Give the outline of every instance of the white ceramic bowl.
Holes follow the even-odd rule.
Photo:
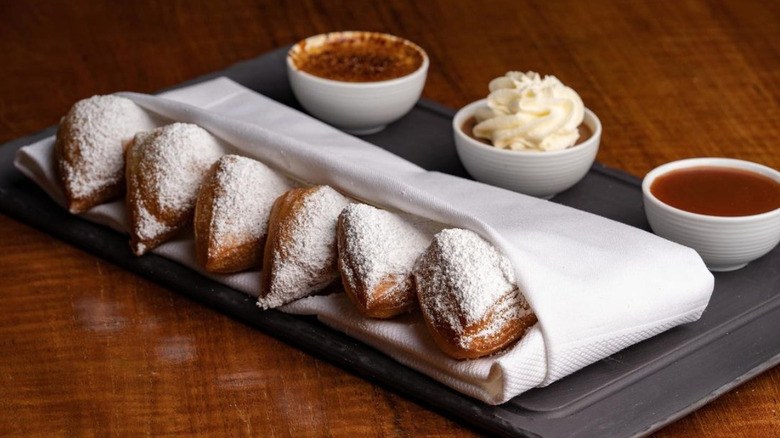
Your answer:
[[[688,212],[668,205],[662,202],[651,193],[650,188],[656,178],[670,171],[691,167],[710,166],[743,169],[767,176],[780,183],[780,172],[766,166],[742,160],[722,158],[694,158],[676,161],[657,167],[646,175],[642,184],[645,211],[651,228],[658,235],[696,250],[711,271],[730,271],[742,268],[748,263],[764,255],[773,249],[780,240],[780,208],[762,214],[734,217],[712,216]]]
[[[425,51],[412,42],[392,35],[367,32],[347,31],[317,35],[302,41],[292,47],[287,56],[287,69],[291,87],[297,99],[310,114],[345,131],[355,134],[368,134],[380,131],[388,124],[400,118],[408,112],[418,100],[423,89],[429,65],[429,59]],[[334,38],[344,38],[359,34],[368,34],[400,42],[418,51],[422,55],[423,61],[420,67],[412,73],[395,79],[373,82],[350,82],[327,79],[312,75],[301,70],[295,65],[294,58],[300,51],[321,45]]]
[[[464,107],[453,118],[453,129],[456,149],[462,163],[471,176],[479,181],[529,195],[547,199],[571,187],[583,178],[594,162],[599,147],[602,130],[601,123],[594,113],[585,108],[584,122],[592,132],[592,136],[580,144],[564,150],[544,152],[534,151],[518,151],[501,149],[479,142],[462,131],[463,123],[473,115],[477,108],[487,105],[483,98]]]

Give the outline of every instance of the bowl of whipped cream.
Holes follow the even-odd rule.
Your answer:
[[[452,121],[456,149],[462,163],[471,176],[478,181],[537,197],[548,199],[574,185],[582,179],[591,167],[599,148],[602,126],[596,115],[585,107],[579,95],[553,76],[542,76],[534,72],[512,72],[492,80],[489,85],[490,93],[487,98],[472,103],[459,110]]]

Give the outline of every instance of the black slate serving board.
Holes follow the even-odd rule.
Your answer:
[[[668,331],[615,354],[545,388],[534,389],[500,406],[490,406],[454,391],[355,340],[322,325],[312,317],[291,316],[277,311],[261,311],[255,306],[253,298],[201,276],[176,263],[152,254],[139,258],[131,255],[125,236],[67,213],[11,165],[17,149],[54,133],[54,126],[33,135],[10,142],[0,147],[0,211],[63,240],[250,325],[457,420],[493,434],[504,436],[582,437],[589,436],[643,436],[679,418],[780,361],[780,246],[740,271],[715,274],[715,289],[709,306],[700,320]],[[381,132],[363,138],[428,169],[468,177],[455,152],[451,129],[452,110],[422,99],[410,114]],[[646,229],[639,179],[597,163],[577,186],[555,197],[553,201]],[[222,75],[287,105],[299,108],[288,85],[284,59],[287,48],[283,48],[180,85],[187,85]]]

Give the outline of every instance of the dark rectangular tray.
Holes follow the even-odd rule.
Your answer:
[[[715,290],[710,303],[701,320],[668,331],[615,354],[545,388],[534,389],[499,406],[490,406],[463,395],[347,336],[326,327],[312,317],[291,316],[277,311],[261,311],[255,306],[253,298],[201,276],[176,263],[152,254],[137,258],[130,253],[125,236],[67,213],[13,167],[13,156],[20,147],[55,133],[55,126],[33,135],[10,142],[0,147],[0,212],[8,215],[257,328],[457,420],[501,436],[583,437],[588,436],[635,436],[647,434],[688,413],[780,361],[780,247],[740,271],[716,274]],[[428,169],[468,177],[455,153],[451,130],[452,110],[422,99],[412,112],[380,133],[363,138]],[[578,185],[552,200],[647,230],[639,179],[597,163]],[[181,85],[187,85],[219,76],[227,77],[287,105],[298,108],[287,81],[284,58],[287,48],[283,48]]]

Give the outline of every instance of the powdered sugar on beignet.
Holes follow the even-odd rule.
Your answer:
[[[74,214],[83,212],[97,205],[122,195],[125,187],[124,174],[125,161],[124,154],[127,145],[136,133],[151,130],[159,125],[159,121],[127,98],[112,95],[96,96],[76,102],[62,119],[56,136],[55,153],[56,169],[67,200],[69,210]]]
[[[429,245],[434,234],[442,229],[440,225],[416,216],[382,210],[366,204],[350,204],[340,215],[338,232],[339,268],[345,288],[349,296],[363,314],[371,317],[388,318],[409,310],[416,305],[417,300],[411,273],[416,261]]]
[[[260,264],[266,239],[268,222],[274,201],[285,192],[296,186],[291,180],[271,169],[262,163],[252,159],[235,155],[225,155],[213,165],[200,189],[196,206],[194,224],[196,252],[199,262],[207,271],[224,273],[240,271]]]
[[[192,218],[199,187],[210,167],[225,152],[218,140],[202,128],[193,124],[175,123],[136,136],[127,153],[127,205],[130,216],[131,247],[136,255],[141,255],[170,238],[177,231],[187,225]]]
[[[475,358],[495,352],[519,338],[536,320],[525,299],[515,284],[514,276],[510,262],[491,245],[474,232],[460,229],[447,229],[437,234],[428,249],[418,262],[414,273],[420,306],[426,323],[438,345],[448,354],[457,358]]]
[[[338,278],[336,239],[337,218],[342,211],[351,201],[327,185],[289,190],[275,201],[268,227],[268,237],[265,248],[263,261],[262,284],[258,305],[263,308],[273,308],[313,294],[323,289]]]

